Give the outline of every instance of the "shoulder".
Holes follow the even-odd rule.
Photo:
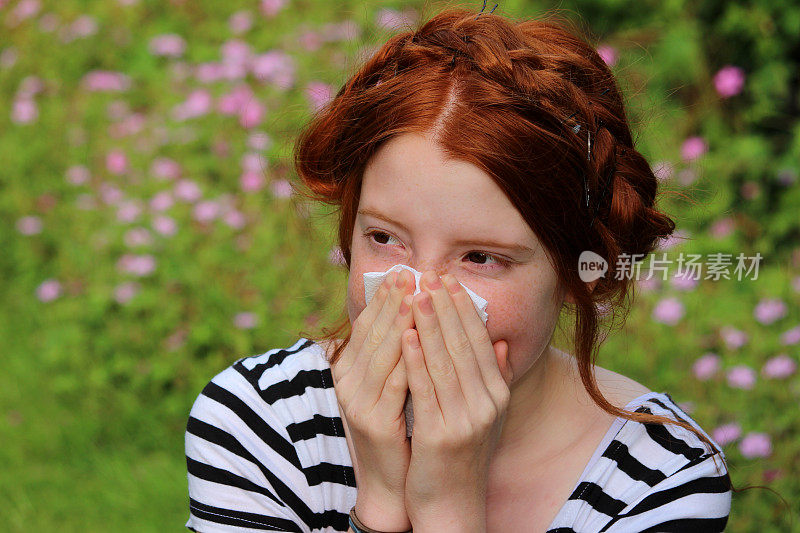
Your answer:
[[[644,385],[628,377],[608,369],[603,368],[596,365],[594,367],[595,377],[601,392],[610,402],[620,407],[623,407],[633,400],[643,395],[654,391]]]
[[[338,413],[329,366],[319,345],[303,337],[291,346],[273,349],[259,355],[239,359],[213,377],[198,395],[190,411],[185,434],[185,445],[190,501],[190,519],[187,525],[202,530],[218,530],[221,524],[246,526],[248,520],[276,530],[299,531],[298,524],[315,523],[314,513],[326,510],[312,508],[323,500],[318,492],[322,480],[350,485],[338,436],[343,434],[343,429],[337,429]],[[323,471],[320,464],[332,465]],[[341,522],[345,517],[337,515],[335,519]]]
[[[673,420],[682,420],[688,423],[711,441],[717,449],[710,449],[694,432],[672,424],[647,424],[627,420],[606,451],[606,456],[613,464],[613,471],[607,480],[598,488],[610,498],[607,514],[613,518],[605,524],[604,531],[614,532],[652,530],[682,530],[723,531],[730,511],[732,494],[724,450],[702,429],[698,423],[677,405],[668,393],[654,393],[646,397],[633,411],[664,416]]]

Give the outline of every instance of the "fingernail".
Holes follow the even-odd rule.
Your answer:
[[[419,305],[422,312],[427,315],[433,315],[434,311],[430,295],[426,295],[421,301]]]
[[[404,297],[402,301],[400,306],[399,313],[404,316],[408,314],[410,307],[408,303],[407,304],[407,299]]]
[[[451,294],[453,294],[461,290],[461,285],[457,282],[455,278],[449,274],[446,274],[443,278],[443,280],[448,289]]]
[[[438,276],[433,272],[429,272],[425,282],[427,287],[434,290],[441,288],[441,283]]]

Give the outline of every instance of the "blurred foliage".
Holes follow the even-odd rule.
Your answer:
[[[0,439],[9,444],[0,449],[0,502],[6,530],[155,531],[182,527],[188,515],[183,435],[190,405],[210,378],[238,358],[293,344],[301,330],[311,330],[341,315],[347,274],[336,261],[334,217],[286,193],[295,178],[291,165],[291,143],[326,91],[334,93],[365,55],[396,31],[391,22],[429,16],[448,4],[414,1],[213,1],[156,0],[78,1],[0,0],[0,214],[5,222],[0,230],[0,333],[6,352],[0,363]],[[797,360],[799,344],[790,333],[800,323],[800,184],[797,177],[800,158],[800,6],[788,1],[547,2],[508,0],[494,12],[514,18],[535,17],[555,8],[581,25],[614,58],[612,68],[624,90],[637,146],[663,177],[660,206],[675,217],[681,239],[665,243],[664,253],[763,255],[757,280],[704,280],[688,289],[667,281],[641,283],[626,326],[603,345],[598,362],[680,400],[705,429],[736,422],[744,432],[764,432],[773,442],[772,454],[759,458],[742,452],[741,439],[724,445],[735,485],[769,485],[795,506],[789,513],[775,494],[760,489],[734,495],[729,531],[799,531],[795,505],[800,494],[800,383],[796,372],[781,379],[759,375],[753,388],[734,387],[724,373],[738,364],[757,370],[778,353]],[[708,351],[720,355],[723,368],[708,380],[692,376],[692,364]],[[726,97],[719,91],[720,71],[733,65],[744,75],[741,88]],[[175,35],[186,44],[163,56],[153,52],[154,38]],[[672,325],[659,318],[659,304],[675,297],[680,318]],[[780,302],[777,318],[764,318],[757,309],[766,299]],[[127,85],[122,91],[91,90],[92,83]],[[741,347],[727,340],[731,327],[748,339]],[[685,157],[688,142],[707,148],[695,157]],[[727,70],[728,88],[737,76]]]

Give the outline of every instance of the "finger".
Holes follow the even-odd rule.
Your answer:
[[[376,406],[378,410],[391,414],[399,419],[403,415],[405,401],[409,388],[406,367],[402,355],[398,360],[395,367],[387,378],[386,382]]]
[[[508,385],[497,362],[495,350],[486,326],[480,317],[470,296],[457,280],[449,274],[446,274],[443,280],[446,286],[451,282],[452,292],[448,288],[448,292],[461,323],[468,335],[475,357],[476,364],[480,371],[485,388],[498,406],[508,391]]]
[[[478,349],[486,349],[472,341],[470,332],[466,330],[447,287],[442,283],[443,279],[434,288],[426,282],[426,287],[432,297],[444,342],[453,362],[465,401],[469,412],[474,413],[486,406],[486,402],[492,400],[491,395],[484,383],[482,372],[478,365],[474,346]],[[458,283],[454,283],[462,292],[466,294]],[[489,348],[494,353],[490,343]],[[431,272],[425,275],[435,274]]]
[[[361,347],[363,344],[368,332],[379,313],[380,313],[394,283],[391,273],[384,280],[370,301],[354,321],[349,343],[359,349],[347,350],[344,351],[338,361],[334,364],[337,381],[342,376],[348,373],[356,359]]]
[[[376,364],[376,368],[383,362],[384,380],[394,366],[394,361],[390,364],[383,360],[372,363],[372,357],[388,333],[399,307],[403,295],[392,280],[390,290],[381,308],[370,327],[367,331],[360,349],[355,351],[357,355],[352,367],[352,371],[359,380],[364,378],[371,364]],[[392,271],[387,278],[396,279],[397,273]]]
[[[466,413],[466,403],[454,364],[445,344],[438,319],[434,310],[432,300],[426,289],[415,296],[414,315],[426,367],[434,386],[444,421],[447,425],[462,420]]]
[[[397,365],[398,361],[401,357],[401,337],[404,331],[413,326],[413,316],[410,309],[412,297],[410,294],[401,295],[401,300],[390,327],[381,344],[371,356],[361,383],[365,400],[371,400],[376,404],[383,396],[389,405],[397,405],[398,411],[402,411],[403,405],[408,388],[407,383],[403,382],[402,390],[398,387],[388,387],[387,381]]]
[[[425,434],[433,428],[441,427],[444,422],[434,386],[427,369],[417,330],[408,330],[403,334],[402,355],[405,365],[414,416],[414,435],[418,435],[418,428],[424,428]]]

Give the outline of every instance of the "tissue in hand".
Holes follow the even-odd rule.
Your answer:
[[[397,264],[384,272],[368,272],[363,274],[365,291],[365,303],[369,303],[385,278],[392,272],[396,271],[398,272],[403,269],[408,270],[415,276],[415,290],[413,294],[420,293],[420,280],[422,273],[408,266],[401,264]],[[469,295],[472,300],[475,307],[484,324],[488,322],[488,314],[485,310],[487,306],[488,302],[484,299],[459,282]],[[407,395],[404,407],[404,411],[406,419],[407,437],[411,437],[414,418],[410,391]]]

